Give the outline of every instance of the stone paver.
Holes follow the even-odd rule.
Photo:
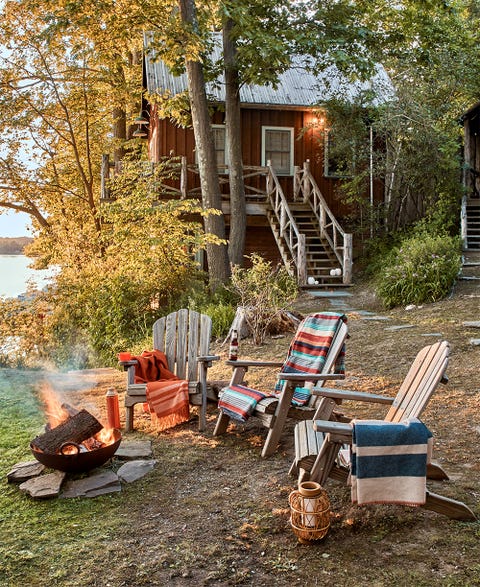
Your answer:
[[[45,466],[36,460],[31,460],[33,461],[21,462],[16,464],[7,474],[7,481],[10,483],[21,483],[33,477],[39,476],[44,470]]]
[[[130,441],[122,440],[122,441],[114,456],[120,459],[125,460],[147,459],[152,457],[152,444],[150,440],[142,441],[140,440],[136,441],[134,440]]]
[[[33,478],[26,481],[19,485],[20,490],[35,499],[48,499],[58,497],[62,483],[66,475],[66,473],[59,471],[55,471],[55,472]]]
[[[71,479],[66,482],[60,495],[61,498],[82,497],[95,497],[109,493],[121,491],[121,485],[118,476],[112,471],[99,470],[82,479]]]
[[[153,459],[154,460],[141,460],[129,461],[124,464],[120,468],[117,472],[118,477],[122,482],[129,483],[133,482],[143,477],[151,471],[154,467],[157,461]]]

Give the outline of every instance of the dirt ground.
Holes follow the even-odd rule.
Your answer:
[[[226,435],[214,439],[212,433],[218,410],[213,403],[209,407],[207,432],[199,434],[194,410],[190,422],[159,434],[152,429],[148,416],[135,412],[136,431],[124,438],[151,438],[158,463],[151,475],[127,488],[129,498],[138,493],[139,498],[129,508],[124,533],[117,536],[108,577],[98,564],[95,580],[86,574],[79,584],[123,586],[222,586],[245,585],[260,586],[325,585],[480,585],[480,523],[460,523],[426,510],[389,505],[361,507],[351,505],[349,489],[332,480],[325,486],[331,503],[331,527],[326,539],[316,544],[300,545],[289,526],[288,494],[295,488],[295,480],[287,475],[293,456],[293,423],[288,424],[277,453],[266,460],[259,457],[266,431],[252,420],[245,426],[232,427]],[[480,338],[480,329],[465,326],[463,322],[480,320],[480,281],[460,280],[447,300],[410,309],[382,310],[371,291],[359,284],[349,289],[347,297],[330,299],[303,294],[295,306],[300,313],[338,309],[347,312],[350,336],[347,343],[345,387],[393,396],[419,349],[436,340],[445,339],[450,342],[449,384],[440,387],[422,416],[435,438],[435,458],[450,475],[450,481],[428,483],[432,491],[463,501],[480,517],[480,452],[479,448],[480,346],[474,346],[471,340]],[[104,411],[104,391],[113,384],[122,395],[125,375],[112,369],[83,374],[87,386],[81,400]],[[270,339],[261,347],[253,347],[247,339],[240,342],[239,358],[283,359],[292,334]],[[384,409],[344,404],[346,414],[383,418]],[[248,384],[268,389],[275,380],[275,373],[249,374]],[[228,378],[231,372],[221,359],[209,372],[212,379]],[[217,342],[212,349],[225,359],[227,347]],[[403,329],[389,329],[393,326],[409,326]]]

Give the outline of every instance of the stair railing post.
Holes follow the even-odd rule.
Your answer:
[[[297,278],[299,286],[304,286],[307,282],[307,271],[306,248],[306,238],[304,234],[300,234],[298,242],[297,259]]]
[[[309,177],[310,169],[310,161],[307,159],[304,163],[303,186],[303,202],[305,203],[309,201],[310,197],[311,189],[311,185]]]
[[[343,259],[343,276],[342,280],[343,284],[350,284],[352,281],[352,234],[346,233],[344,236]]]
[[[294,202],[298,201],[300,192],[301,191],[300,176],[301,171],[299,166],[295,166],[294,168],[293,189],[294,189],[293,196],[293,200]]]
[[[462,196],[461,209],[461,230],[462,250],[468,250],[467,229],[467,198],[466,194]]]

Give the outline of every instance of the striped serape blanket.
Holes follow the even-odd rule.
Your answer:
[[[146,383],[146,394],[148,407],[153,423],[159,431],[169,428],[189,420],[189,397],[188,382],[180,379],[168,369],[167,359],[163,352],[157,350],[153,351],[145,351],[139,356],[132,357],[138,362],[135,366],[135,383]]]
[[[425,504],[426,495],[426,469],[431,457],[433,441],[432,435],[425,425],[417,418],[398,423],[375,420],[353,421],[353,436],[351,474],[351,488],[352,502],[360,504],[375,503],[393,503],[414,506]]]
[[[282,372],[295,373],[318,373],[322,371],[332,340],[341,321],[346,321],[346,316],[340,313],[330,312],[309,315],[301,322],[291,343],[286,360],[282,368]],[[272,394],[266,394],[241,385],[232,385],[223,389],[218,406],[224,413],[232,418],[245,422],[254,411],[258,402],[265,397],[277,397],[283,388],[283,381],[278,381]],[[313,384],[309,382],[303,387],[296,387],[291,404],[297,406],[303,406],[309,403]],[[344,373],[345,344],[337,359],[335,366],[335,373]]]
[[[238,421],[245,423],[253,412],[258,402],[268,395],[242,385],[231,385],[224,389],[219,400],[218,406],[224,414]]]
[[[292,373],[312,373],[317,374],[322,372],[331,344],[339,325],[347,320],[345,314],[333,312],[324,312],[307,316],[298,327],[296,334],[290,345],[287,357],[281,372]],[[307,404],[310,398],[312,385],[307,385],[303,388],[296,388],[292,402],[293,405],[301,406]],[[345,373],[345,346],[344,344],[335,362],[334,372],[340,374]],[[279,380],[275,387],[275,392],[280,394],[285,381]]]

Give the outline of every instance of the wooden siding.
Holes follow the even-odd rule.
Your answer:
[[[302,166],[306,160],[310,160],[310,169],[324,197],[335,216],[342,217],[348,212],[335,195],[335,190],[340,180],[324,177],[323,136],[321,129],[312,129],[307,127],[312,124],[313,110],[291,110],[244,108],[242,112],[242,139],[244,164],[258,166],[262,164],[262,126],[294,128],[294,165]],[[195,146],[193,130],[179,127],[164,119],[159,119],[154,105],[151,115],[149,154],[152,161],[159,161],[162,156],[186,156],[188,164],[195,164]],[[279,179],[285,194],[291,199],[293,192],[293,180],[291,176],[284,176]],[[199,187],[199,177],[195,174],[189,173],[188,188]],[[211,119],[214,124],[224,124],[224,112],[216,111]],[[260,178],[250,180],[257,189],[266,189]],[[302,133],[303,128],[308,129]]]

